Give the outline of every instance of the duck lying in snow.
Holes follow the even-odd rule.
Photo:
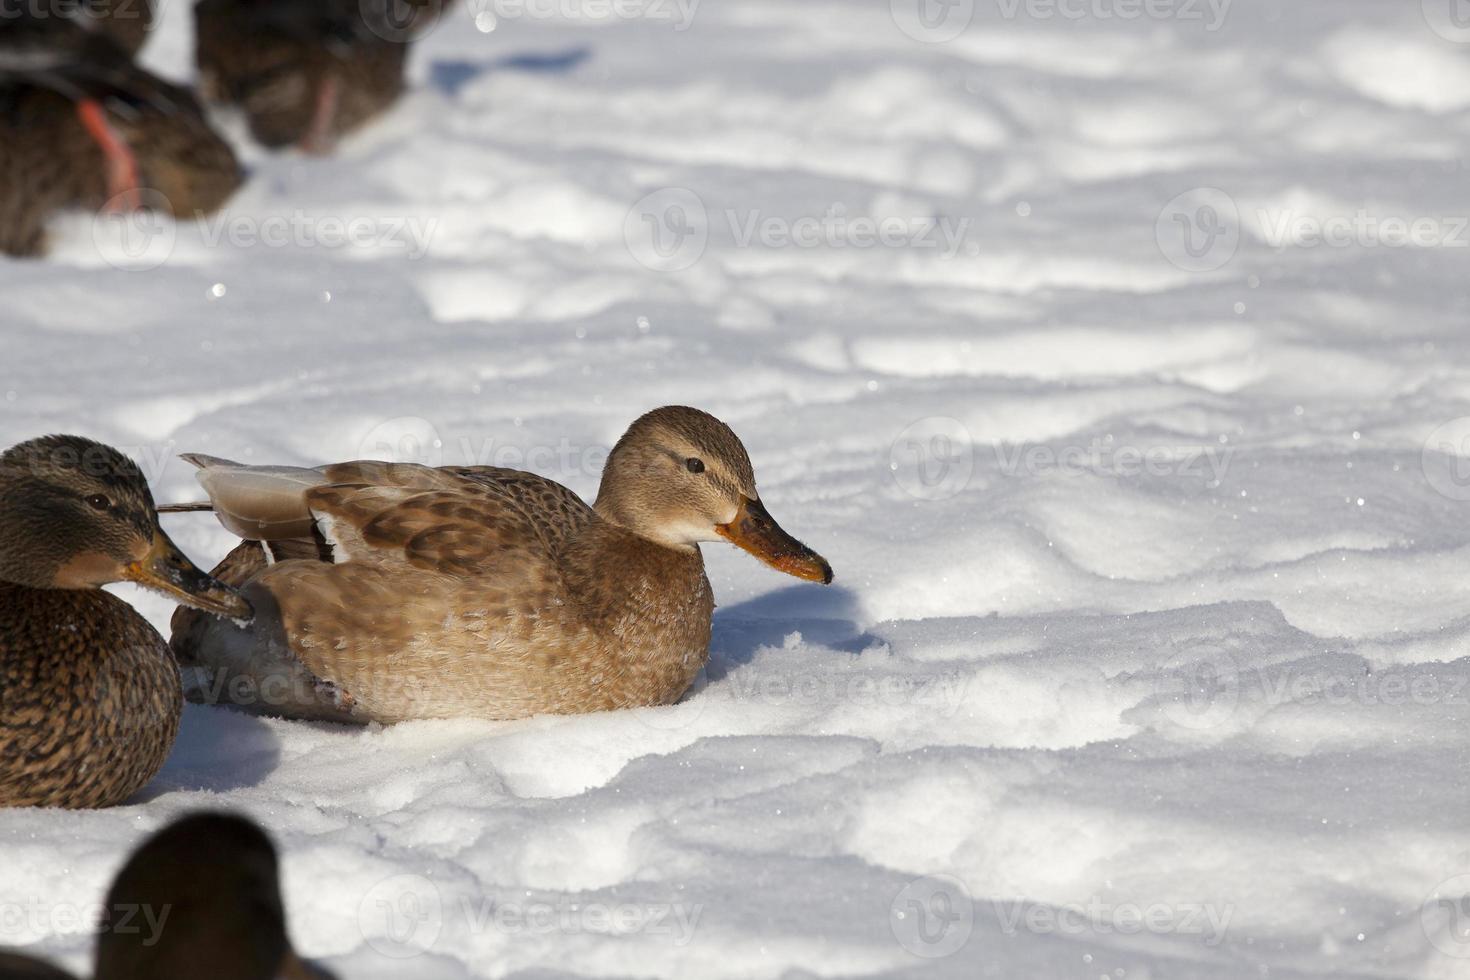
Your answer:
[[[0,806],[103,807],[123,802],[152,778],[170,753],[179,725],[183,699],[177,666],[159,634],[125,602],[101,590],[103,584],[127,580],[151,587],[217,614],[246,618],[251,611],[239,596],[193,567],[161,530],[146,481],[133,463],[111,448],[77,437],[54,436],[23,443],[0,455]]]
[[[778,527],[760,501],[750,460],[738,437],[719,419],[692,408],[666,407],[639,418],[610,452],[595,506],[588,506],[564,486],[532,474],[494,467],[444,467],[354,461],[312,469],[245,466],[201,456],[190,457],[212,502],[170,509],[213,509],[227,528],[246,540],[213,572],[220,580],[240,587],[258,615],[244,628],[182,610],[175,616],[172,646],[183,664],[202,668],[194,699],[225,701],[287,717],[365,722],[467,716],[507,720],[542,713],[577,713],[675,702],[707,661],[714,604],[698,543],[725,539],[795,577],[829,584],[833,573],[825,560]]]
[[[45,251],[45,224],[55,213],[67,209],[132,211],[146,206],[183,218],[213,212],[224,204],[244,179],[232,150],[209,125],[192,94],[134,65],[130,51],[112,37],[114,32],[130,43],[127,31],[88,27],[86,20],[22,15],[0,19],[0,253],[31,257]]]

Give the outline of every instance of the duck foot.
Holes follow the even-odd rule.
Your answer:
[[[340,98],[340,89],[337,76],[328,74],[322,81],[316,93],[316,103],[309,128],[301,140],[299,146],[302,151],[314,155],[329,155],[335,148],[335,139],[333,131]]]
[[[127,213],[142,209],[142,196],[136,158],[127,143],[112,126],[100,101],[88,99],[77,103],[77,114],[84,128],[102,151],[106,163],[107,200],[102,209],[107,213]]]

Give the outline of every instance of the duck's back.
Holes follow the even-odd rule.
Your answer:
[[[37,590],[0,582],[0,806],[104,807],[121,803],[145,785],[162,768],[177,734],[183,702],[178,670],[158,633],[120,599],[101,591]]]

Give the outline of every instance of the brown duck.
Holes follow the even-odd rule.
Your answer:
[[[88,30],[75,19],[25,17],[0,21],[0,252],[25,257],[45,251],[45,224],[56,212],[68,209],[131,211],[145,206],[187,218],[216,211],[239,186],[244,176],[231,149],[210,127],[193,95],[135,66],[128,52],[102,30]]]
[[[95,967],[95,980],[193,980],[204,975],[214,980],[332,980],[329,974],[297,958],[289,942],[275,847],[263,831],[247,819],[225,814],[201,813],[182,818],[145,842],[118,874],[104,903]],[[0,953],[0,980],[72,980],[69,973],[21,955]]]
[[[272,149],[295,147],[309,153],[329,154],[341,138],[389,109],[403,91],[405,62],[410,41],[432,23],[441,5],[432,0],[202,0],[196,7],[196,55],[202,88],[209,101],[242,109],[254,138]]]
[[[161,530],[146,481],[133,463],[108,446],[71,436],[54,436],[23,443],[0,455],[0,806],[105,807],[123,802],[154,777],[173,745],[181,714],[182,694],[177,667],[158,633],[126,603],[100,589],[106,583],[132,580],[214,613],[244,619],[252,612],[239,596],[193,567]]]
[[[747,451],[726,424],[697,409],[667,406],[639,418],[611,451],[594,507],[555,482],[525,472],[489,467],[445,467],[358,462],[307,469],[248,466],[193,456],[211,505],[226,528],[246,539],[214,573],[241,587],[259,613],[245,630],[184,613],[175,616],[173,646],[185,666],[198,667],[195,700],[226,700],[261,711],[289,716],[364,722],[464,716],[505,719],[544,713],[576,713],[673,702],[683,695],[707,659],[714,603],[698,543],[728,540],[789,575],[826,584],[833,577],[829,564],[780,528],[762,506]]]

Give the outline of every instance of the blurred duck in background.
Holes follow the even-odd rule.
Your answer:
[[[290,943],[279,878],[279,862],[274,844],[260,828],[245,818],[223,813],[200,813],[184,817],[144,842],[118,874],[103,906],[96,957],[95,980],[195,980],[206,975],[214,980],[333,980],[330,974],[298,958]],[[70,974],[24,955],[0,953],[0,980],[71,980]]]
[[[389,109],[403,92],[406,57],[411,42],[430,28],[444,10],[440,0],[202,0],[196,7],[196,51],[202,91],[209,102],[242,109],[255,140],[272,149],[297,148],[312,155],[332,153],[340,139]]]
[[[152,15],[120,18],[124,5],[140,5],[144,0],[119,0],[110,7],[79,8],[113,12],[63,17],[32,13],[0,20],[0,252],[27,257],[45,252],[45,223],[59,211],[70,209],[130,211],[147,206],[182,218],[210,213],[222,206],[240,185],[244,176],[232,150],[210,126],[193,94],[136,66],[130,52],[145,36]]]

